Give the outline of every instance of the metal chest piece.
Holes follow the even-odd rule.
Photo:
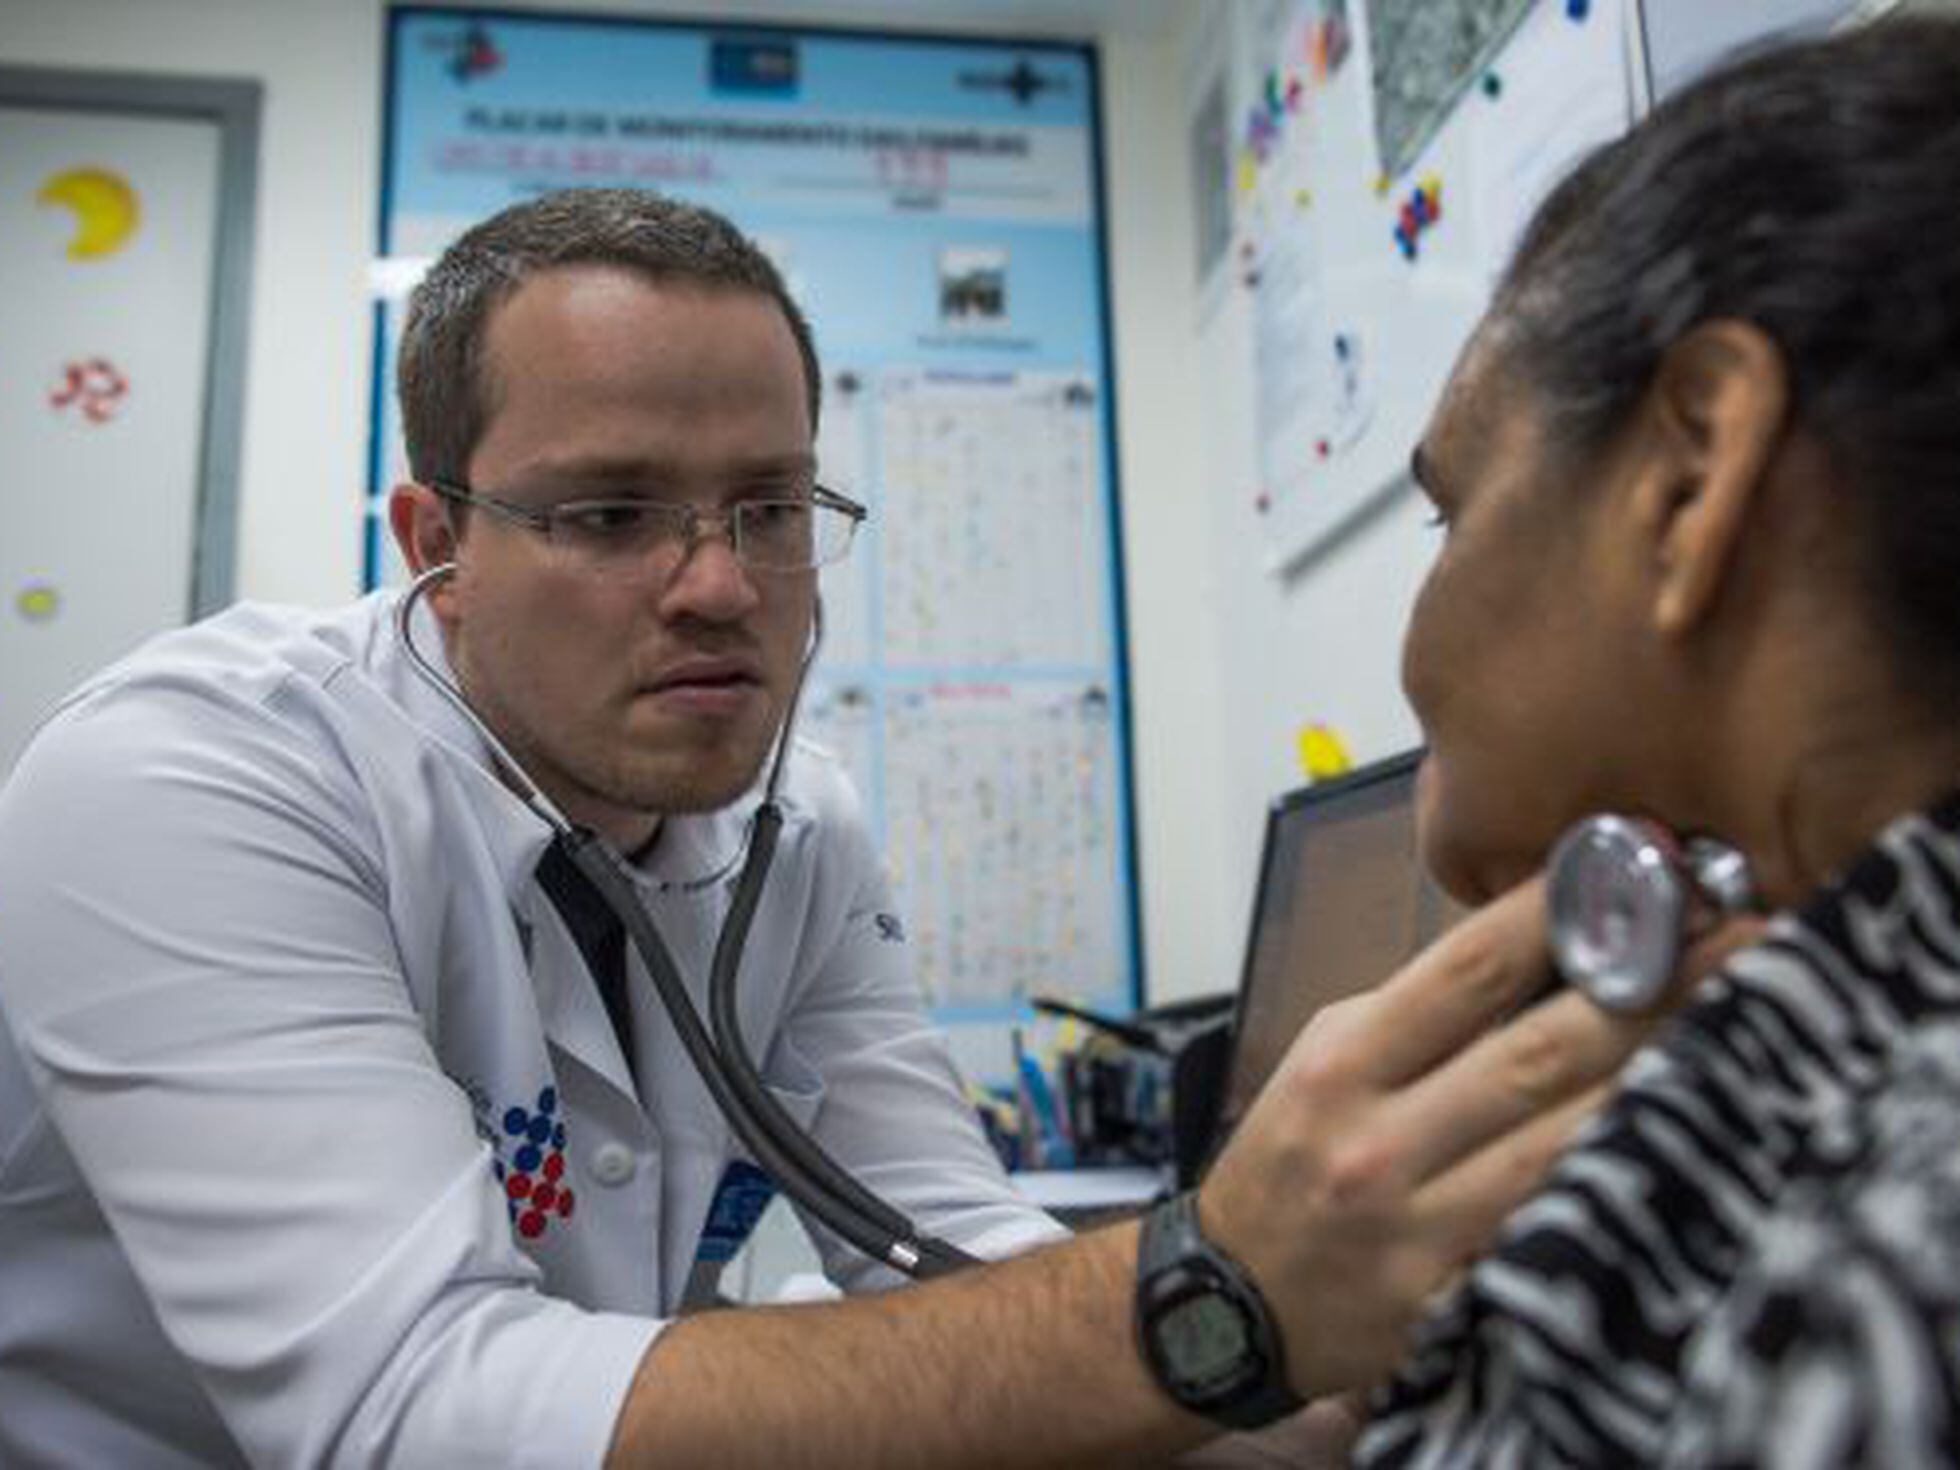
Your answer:
[[[1750,907],[1753,897],[1745,860],[1737,850],[1701,836],[1682,843],[1657,823],[1615,815],[1598,815],[1570,827],[1554,849],[1548,869],[1552,958],[1562,976],[1606,1011],[1639,1012],[1653,1005],[1670,985],[1684,944],[1724,914]]]

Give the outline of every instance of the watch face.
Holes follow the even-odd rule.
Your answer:
[[[1194,1393],[1201,1395],[1231,1386],[1255,1365],[1255,1352],[1243,1311],[1229,1299],[1209,1292],[1188,1296],[1162,1314],[1156,1324],[1157,1341],[1168,1369]]]

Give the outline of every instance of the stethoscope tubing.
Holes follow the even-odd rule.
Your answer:
[[[925,1234],[846,1170],[780,1106],[763,1081],[740,1030],[737,1005],[739,973],[750,930],[778,844],[783,819],[777,795],[803,684],[821,641],[821,603],[817,604],[811,642],[784,717],[763,798],[750,823],[741,867],[715,947],[708,977],[712,1034],[692,1002],[676,963],[639,897],[633,875],[600,836],[566,819],[470,705],[467,696],[415,646],[411,624],[412,608],[435,584],[455,572],[451,562],[421,572],[402,596],[394,617],[396,638],[418,676],[438,691],[485,742],[509,775],[522,801],[553,830],[555,838],[617,916],[645,967],[659,1000],[714,1104],[755,1160],[791,1198],[825,1226],[867,1255],[921,1280],[972,1265],[973,1258],[944,1241]]]

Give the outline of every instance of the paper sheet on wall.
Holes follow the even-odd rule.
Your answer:
[[[1108,587],[1107,567],[1080,554],[1101,514],[1095,469],[1101,454],[1095,390],[1084,378],[1066,374],[889,374],[882,385],[879,415],[880,467],[888,520],[881,557],[884,658],[893,665],[1020,666],[1087,666],[1099,657]]]
[[[1107,678],[1109,568],[1077,550],[1098,516],[1101,443],[1095,391],[1083,374],[975,373],[893,367],[857,398],[858,417],[836,424],[838,441],[858,435],[863,451],[829,441],[824,463],[844,465],[860,452],[883,496],[879,555],[852,576],[873,575],[846,597],[826,585],[827,603],[861,598],[878,621],[879,637],[832,648],[814,684],[803,728],[842,757],[877,814],[922,985],[941,1011],[984,1011],[1043,990],[1090,993],[1124,969],[1128,944],[1116,696]]]
[[[1120,919],[1107,879],[1118,837],[1109,818],[1115,778],[1109,693],[1099,686],[1063,683],[1047,686],[973,682],[894,690],[886,714],[889,756],[886,797],[893,877],[909,920],[920,980],[937,1006],[972,1006],[1072,987],[1076,976],[1113,973],[1121,958]]]

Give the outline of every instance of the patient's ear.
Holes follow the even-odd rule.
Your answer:
[[[1787,426],[1790,378],[1782,350],[1763,330],[1748,322],[1720,319],[1698,324],[1668,348],[1657,367],[1645,406],[1656,452],[1637,492],[1639,515],[1652,534],[1659,567],[1651,611],[1658,630],[1676,637],[1698,626],[1714,606],[1763,495],[1766,476]]]

